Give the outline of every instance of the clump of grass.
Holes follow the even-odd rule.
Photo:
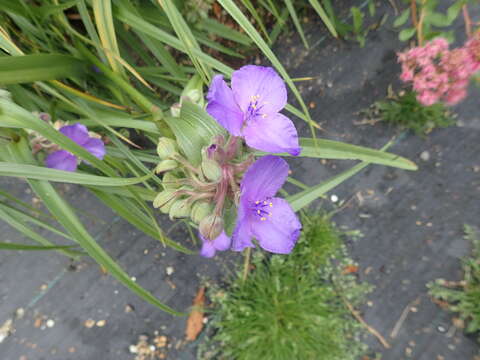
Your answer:
[[[199,359],[236,359],[240,360],[255,359],[267,360],[272,359],[312,359],[343,360],[356,359],[366,351],[366,347],[359,339],[363,330],[358,322],[354,320],[346,305],[346,301],[355,306],[361,304],[370,287],[365,284],[357,284],[355,277],[344,270],[353,263],[344,254],[344,250],[339,234],[326,217],[318,215],[311,218],[304,218],[304,230],[300,240],[292,254],[288,256],[273,256],[269,258],[257,251],[253,259],[254,268],[244,283],[238,275],[229,285],[228,290],[212,289],[210,294],[215,310],[209,326],[210,333],[215,333],[199,351]]]
[[[434,282],[428,284],[430,294],[435,300],[439,301],[452,312],[458,313],[459,319],[456,323],[462,328],[464,325],[466,333],[476,333],[480,332],[480,234],[471,227],[465,224],[465,238],[471,242],[473,247],[471,255],[463,260],[464,279],[458,282],[448,281],[442,279],[438,279]],[[478,339],[480,342],[480,335]]]
[[[455,122],[452,115],[442,103],[438,103],[430,106],[425,106],[419,103],[416,98],[416,94],[412,91],[401,92],[397,95],[392,93],[388,96],[386,100],[377,102],[373,106],[373,110],[368,114],[372,117],[396,126],[414,131],[418,135],[424,135],[429,133],[435,128],[443,128],[453,125]]]

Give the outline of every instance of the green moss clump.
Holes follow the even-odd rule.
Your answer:
[[[200,347],[198,359],[261,360],[303,359],[344,360],[356,359],[366,351],[366,347],[359,339],[363,330],[360,324],[355,321],[346,306],[345,300],[355,306],[360,305],[371,286],[356,283],[355,276],[344,271],[353,262],[346,257],[339,234],[326,217],[319,215],[303,219],[304,228],[303,233],[292,254],[285,256],[268,256],[257,250],[252,262],[254,268],[244,283],[238,276],[231,280],[227,290],[213,289],[209,293],[215,308],[210,321],[209,332],[213,334],[206,344]]]

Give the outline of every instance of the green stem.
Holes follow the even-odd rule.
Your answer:
[[[244,256],[244,264],[242,278],[242,283],[246,283],[245,282],[247,278],[250,265],[250,261],[251,249],[252,248],[248,247],[245,249]]]

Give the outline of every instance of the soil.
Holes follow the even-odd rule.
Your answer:
[[[278,44],[277,53],[292,77],[313,76],[314,80],[298,84],[314,118],[326,130],[317,136],[378,148],[396,136],[396,143],[388,150],[414,160],[419,166],[419,171],[411,172],[380,166],[371,166],[330,193],[346,203],[333,219],[343,228],[362,231],[363,237],[348,244],[353,257],[359,264],[359,279],[372,283],[376,287],[362,311],[364,320],[385,337],[392,347],[384,349],[372,335],[366,338],[372,353],[380,353],[384,360],[414,359],[419,360],[472,360],[480,351],[473,338],[466,337],[452,326],[452,316],[433,303],[428,296],[426,284],[439,277],[457,281],[462,275],[459,259],[469,252],[468,244],[462,237],[463,223],[479,227],[480,201],[480,127],[478,89],[471,88],[470,97],[454,109],[458,116],[457,126],[435,130],[425,139],[382,124],[358,126],[354,123],[362,119],[358,113],[385,96],[389,85],[400,89],[395,52],[405,47],[388,23],[370,34],[363,49],[353,42],[342,42],[322,36],[320,22],[310,22],[306,30],[312,46],[307,52],[296,35],[286,38]],[[8,337],[0,341],[0,359],[5,360],[68,360],[99,359],[134,360],[131,346],[142,340],[153,345],[156,337],[167,336],[167,345],[158,347],[157,358],[163,353],[170,359],[195,359],[195,347],[205,336],[184,344],[186,317],[171,317],[139,299],[87,258],[75,263],[56,253],[5,252],[0,252],[0,334],[6,321],[13,320]],[[219,280],[227,270],[226,260],[233,254],[222,254],[212,261],[196,255],[187,256],[163,247],[159,242],[144,235],[107,209],[85,190],[75,186],[58,186],[75,208],[80,210],[82,221],[103,247],[143,286],[173,308],[185,310],[190,306],[203,278]],[[294,176],[312,186],[351,166],[354,162],[289,159]],[[35,203],[25,184],[13,178],[0,178],[0,186],[23,199]],[[0,226],[3,241],[29,242],[3,222]],[[191,247],[188,233],[176,227],[169,236]],[[377,18],[387,12],[393,19],[393,10],[389,4],[379,6]],[[308,126],[300,120],[295,120],[302,136],[309,136]],[[478,6],[470,15],[478,21],[480,13]],[[323,201],[323,208],[334,207],[329,201]],[[162,218],[162,224],[171,225]]]

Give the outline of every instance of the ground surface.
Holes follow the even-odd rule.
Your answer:
[[[462,238],[463,223],[480,226],[480,172],[473,171],[480,166],[480,121],[477,89],[472,89],[470,98],[455,109],[459,116],[457,126],[435,131],[424,140],[411,134],[402,134],[390,150],[417,162],[421,168],[416,173],[373,165],[331,193],[350,203],[333,218],[341,226],[360,230],[365,236],[349,244],[353,257],[360,264],[359,277],[375,285],[377,289],[371,294],[369,305],[362,309],[365,320],[382,334],[393,347],[385,350],[372,336],[366,339],[374,352],[380,352],[384,360],[414,359],[421,360],[471,360],[479,351],[475,342],[452,328],[450,316],[430,301],[425,284],[436,278],[459,279],[461,275],[459,258],[468,252],[468,245]],[[0,360],[88,360],[96,359],[134,360],[128,349],[143,334],[168,336],[168,359],[194,359],[195,343],[178,347],[184,336],[185,318],[172,318],[140,300],[105,274],[89,258],[73,264],[61,255],[0,252],[0,326],[9,318],[15,319],[15,311],[21,307],[26,313],[13,322],[14,333],[0,344]],[[312,102],[312,117],[327,130],[318,136],[379,148],[400,131],[383,125],[354,125],[363,118],[357,113],[385,96],[389,83],[398,88],[399,67],[394,53],[403,46],[397,39],[397,34],[387,26],[369,35],[364,49],[353,43],[341,43],[331,40],[320,41],[318,24],[311,24],[309,37],[314,47],[306,52],[296,37],[283,41],[279,47],[279,55],[292,76],[315,76],[315,80],[300,86],[307,103]],[[169,305],[179,309],[186,309],[191,303],[203,275],[218,279],[225,271],[224,265],[194,256],[185,256],[164,248],[156,241],[145,236],[103,206],[84,190],[71,186],[62,186],[65,195],[81,213],[84,223],[102,246],[144,286]],[[307,160],[290,160],[295,176],[312,186],[352,165],[348,162]],[[32,197],[20,181],[0,177],[0,186],[29,201]],[[18,234],[4,223],[0,223],[1,240],[23,241]],[[188,235],[177,229],[170,234],[175,240],[186,241]],[[308,128],[299,119],[297,123],[303,135],[308,135]],[[379,12],[393,11],[386,4]],[[396,324],[398,329],[394,338],[390,336]]]

